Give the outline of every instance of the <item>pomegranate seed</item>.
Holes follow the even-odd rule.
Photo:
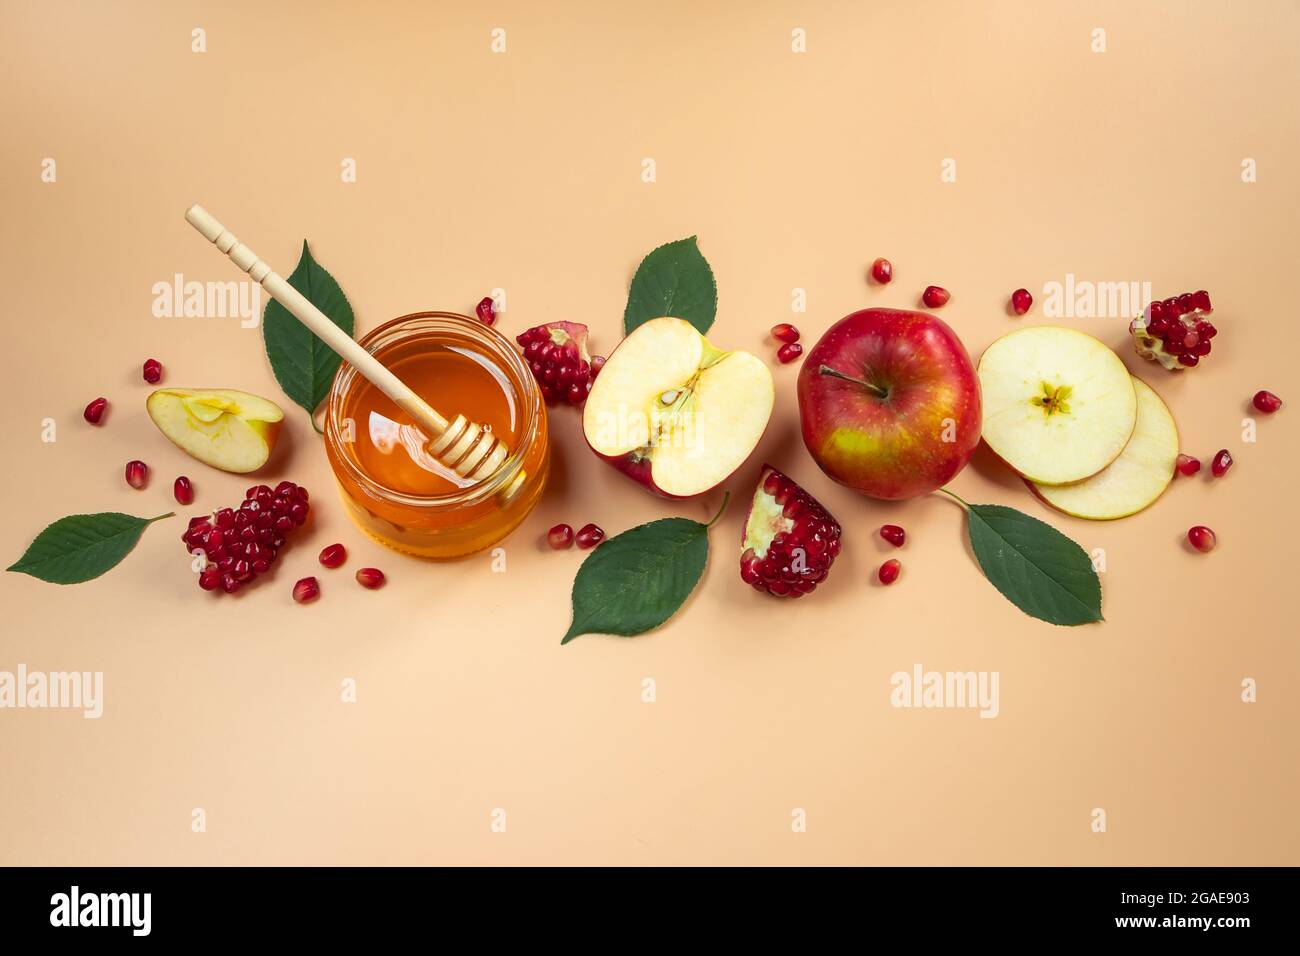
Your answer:
[[[1194,526],[1188,530],[1187,537],[1189,542],[1198,552],[1207,553],[1213,550],[1217,543],[1216,534],[1206,526]]]
[[[1211,464],[1211,473],[1216,478],[1222,477],[1229,469],[1233,463],[1233,458],[1227,449],[1221,449],[1213,458]]]
[[[383,586],[386,581],[385,575],[378,568],[361,568],[356,573],[356,580],[362,586],[368,589],[377,589]]]
[[[590,377],[593,381],[595,379],[606,362],[606,357],[599,355],[591,357],[590,364]]]
[[[923,293],[922,300],[926,307],[933,308],[938,308],[943,306],[950,300],[950,293],[945,289],[941,287],[931,285],[926,287]]]
[[[1201,465],[1199,459],[1183,454],[1178,454],[1176,461],[1176,469],[1177,473],[1187,477],[1193,476],[1199,472]]]
[[[98,425],[101,421],[108,404],[106,398],[101,397],[95,399],[86,406],[83,415],[86,421],[92,424]]]
[[[901,563],[896,559],[889,559],[881,565],[878,571],[878,577],[882,585],[891,585],[898,577],[901,570]]]
[[[493,299],[490,297],[484,297],[476,306],[475,311],[478,318],[485,324],[490,326],[494,324],[496,316]]]
[[[309,576],[298,580],[293,587],[292,594],[293,600],[300,604],[308,603],[317,599],[321,593],[318,581],[315,577]]]
[[[888,259],[882,258],[877,258],[873,263],[871,269],[871,276],[878,284],[887,284],[892,281],[892,264]]]
[[[1195,308],[1207,313],[1212,312],[1212,307],[1210,298],[1208,292],[1203,289],[1191,294]]]
[[[188,505],[192,503],[195,497],[192,482],[187,476],[180,476],[175,479],[173,489],[175,500],[182,505]]]
[[[772,327],[771,332],[772,337],[776,340],[785,343],[792,343],[797,342],[800,337],[800,332],[794,325],[787,323],[782,323]]]
[[[895,525],[885,525],[880,528],[879,533],[882,539],[897,547],[902,547],[905,542],[905,532],[902,527]]]
[[[573,530],[570,525],[562,523],[554,526],[547,532],[547,541],[552,549],[561,550],[571,547],[574,535]]]
[[[199,584],[201,588],[206,591],[211,591],[217,588],[221,582],[221,572],[214,566],[209,566],[202,571],[199,576]]]
[[[1271,414],[1277,411],[1283,404],[1281,399],[1276,395],[1266,390],[1261,390],[1254,395],[1252,400],[1255,408],[1264,413]]]
[[[125,467],[125,477],[128,484],[133,488],[138,490],[143,488],[146,484],[148,479],[148,467],[143,461],[137,460],[131,460]]]
[[[336,568],[340,566],[345,562],[347,555],[345,547],[340,543],[335,543],[324,548],[319,555],[319,563],[328,568]]]
[[[1013,292],[1011,298],[1011,302],[1013,309],[1017,315],[1023,315],[1027,313],[1031,307],[1033,302],[1031,294],[1025,289],[1021,288]]]
[[[1164,319],[1164,307],[1162,302],[1158,300],[1151,303],[1148,308],[1149,318],[1148,326],[1151,327],[1156,323],[1163,323]]]
[[[783,364],[788,364],[798,358],[803,353],[803,346],[795,342],[791,342],[781,346],[777,353],[778,361]]]
[[[150,384],[156,384],[161,381],[163,370],[162,364],[155,359],[151,358],[143,364],[143,377],[146,382]]]
[[[580,528],[575,537],[577,546],[581,549],[587,549],[593,547],[605,539],[605,532],[598,526],[593,523],[589,523]]]

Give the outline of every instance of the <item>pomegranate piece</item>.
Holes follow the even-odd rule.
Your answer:
[[[871,277],[879,284],[887,284],[892,281],[893,275],[892,263],[889,260],[882,257],[875,260],[872,265],[871,270]]]
[[[138,490],[143,488],[147,483],[149,470],[147,465],[143,461],[137,460],[132,460],[125,465],[125,480],[131,487]]]
[[[1013,291],[1011,298],[1011,302],[1014,312],[1018,315],[1024,315],[1029,311],[1033,303],[1033,299],[1030,293],[1024,287]]]
[[[303,604],[309,603],[319,598],[320,594],[319,581],[313,576],[308,576],[297,581],[294,586],[292,592],[293,599],[296,603]]]
[[[1266,390],[1260,390],[1253,397],[1252,402],[1255,408],[1261,412],[1271,414],[1279,410],[1282,406],[1283,402],[1277,395]]]
[[[490,326],[495,323],[496,316],[493,299],[490,297],[484,297],[475,307],[476,316],[485,324]]]
[[[941,287],[931,285],[926,287],[922,296],[922,300],[925,306],[931,308],[938,308],[946,305],[950,298],[950,293],[945,289]]]
[[[188,505],[192,503],[195,496],[193,486],[191,480],[185,476],[180,476],[175,479],[173,487],[173,493],[176,501],[182,505]]]
[[[778,350],[777,355],[778,361],[782,364],[789,364],[798,358],[803,353],[803,348],[801,344],[792,342],[784,345]]]
[[[1178,474],[1188,477],[1192,476],[1198,473],[1201,467],[1201,463],[1197,458],[1183,454],[1178,454],[1175,467]]]
[[[588,327],[579,323],[553,322],[526,330],[516,337],[548,406],[565,402],[572,405],[580,405],[585,400],[596,374],[604,363],[603,357],[597,367],[587,350]]]
[[[781,323],[772,327],[770,331],[771,335],[774,339],[783,343],[793,343],[798,341],[800,337],[800,333],[797,327],[788,323]]]
[[[359,584],[368,589],[377,589],[383,586],[386,582],[386,578],[382,571],[376,568],[369,567],[359,569],[356,573],[356,579]]]
[[[595,546],[605,539],[605,532],[598,526],[593,523],[588,523],[578,530],[575,536],[575,541],[579,549],[588,549]]]
[[[266,485],[251,485],[238,509],[223,508],[210,515],[192,517],[181,540],[192,555],[204,554],[206,564],[199,576],[200,588],[212,591],[218,586],[227,593],[234,593],[270,569],[285,546],[288,534],[305,522],[309,511],[307,490],[286,480],[273,489]]]
[[[89,423],[96,425],[100,424],[104,413],[108,404],[106,398],[100,397],[90,402],[85,408],[83,414],[84,419]]]
[[[901,526],[887,524],[881,527],[879,531],[880,537],[889,543],[896,547],[902,547],[905,542],[905,531]]]
[[[150,357],[143,365],[142,371],[144,380],[150,384],[156,384],[160,382],[162,378],[163,368],[160,362]]]
[[[1184,293],[1176,297],[1152,302],[1141,315],[1130,323],[1130,333],[1133,337],[1136,351],[1144,358],[1157,362],[1167,369],[1176,370],[1196,367],[1212,350],[1211,339],[1217,335],[1217,330],[1207,317],[1213,310],[1208,292],[1200,290],[1194,293]]]
[[[893,583],[897,580],[901,571],[901,562],[897,559],[889,559],[881,565],[877,572],[880,583],[887,586]]]
[[[1217,543],[1217,537],[1211,529],[1205,526],[1194,526],[1187,531],[1187,538],[1192,547],[1199,552],[1207,553],[1213,550]]]
[[[559,550],[569,549],[572,545],[574,536],[572,526],[562,523],[554,526],[547,532],[547,542],[552,549]]]
[[[1233,464],[1233,458],[1227,449],[1221,449],[1213,458],[1211,462],[1211,472],[1214,478],[1221,478],[1230,468]]]
[[[781,597],[798,597],[810,593],[825,580],[841,546],[841,527],[834,517],[811,495],[786,475],[765,464],[752,500],[741,543],[740,574],[742,581],[759,591]]]
[[[345,562],[347,555],[345,547],[340,542],[326,546],[320,553],[318,559],[320,564],[327,568],[336,568],[341,566]]]

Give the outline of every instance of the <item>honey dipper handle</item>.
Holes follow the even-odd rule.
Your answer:
[[[432,438],[440,437],[448,428],[448,421],[294,288],[201,206],[195,205],[186,210],[185,218],[197,231],[214,244],[332,350],[348,362],[364,377],[415,419]]]

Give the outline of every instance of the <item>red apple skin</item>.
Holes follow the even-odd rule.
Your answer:
[[[688,496],[670,494],[657,486],[654,482],[652,472],[652,456],[639,457],[635,451],[619,456],[608,456],[600,453],[588,442],[589,449],[600,459],[659,497],[671,500],[683,500],[705,494],[719,487],[727,480],[726,478],[712,486]]]
[[[941,319],[923,312],[868,308],[845,317],[830,328],[805,357],[797,387],[804,443],[817,464],[835,481],[878,499],[905,499],[927,494],[948,483],[969,461],[980,440],[982,405],[979,381],[969,355],[953,330]],[[823,366],[882,389],[888,394],[881,398],[865,386],[820,372]],[[952,441],[943,440],[947,420],[955,424],[950,430]]]

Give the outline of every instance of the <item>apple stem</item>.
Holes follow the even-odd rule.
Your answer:
[[[954,493],[945,488],[935,489],[940,493],[944,494],[953,499],[961,506],[965,509],[969,510],[970,505],[963,499]]]
[[[721,517],[729,504],[730,492],[725,490],[722,503],[714,517],[705,525],[706,529],[712,527]]]
[[[823,364],[818,369],[819,374],[826,375],[844,380],[858,385],[866,389],[877,398],[883,399],[888,397],[888,391],[865,380],[854,377]]]

